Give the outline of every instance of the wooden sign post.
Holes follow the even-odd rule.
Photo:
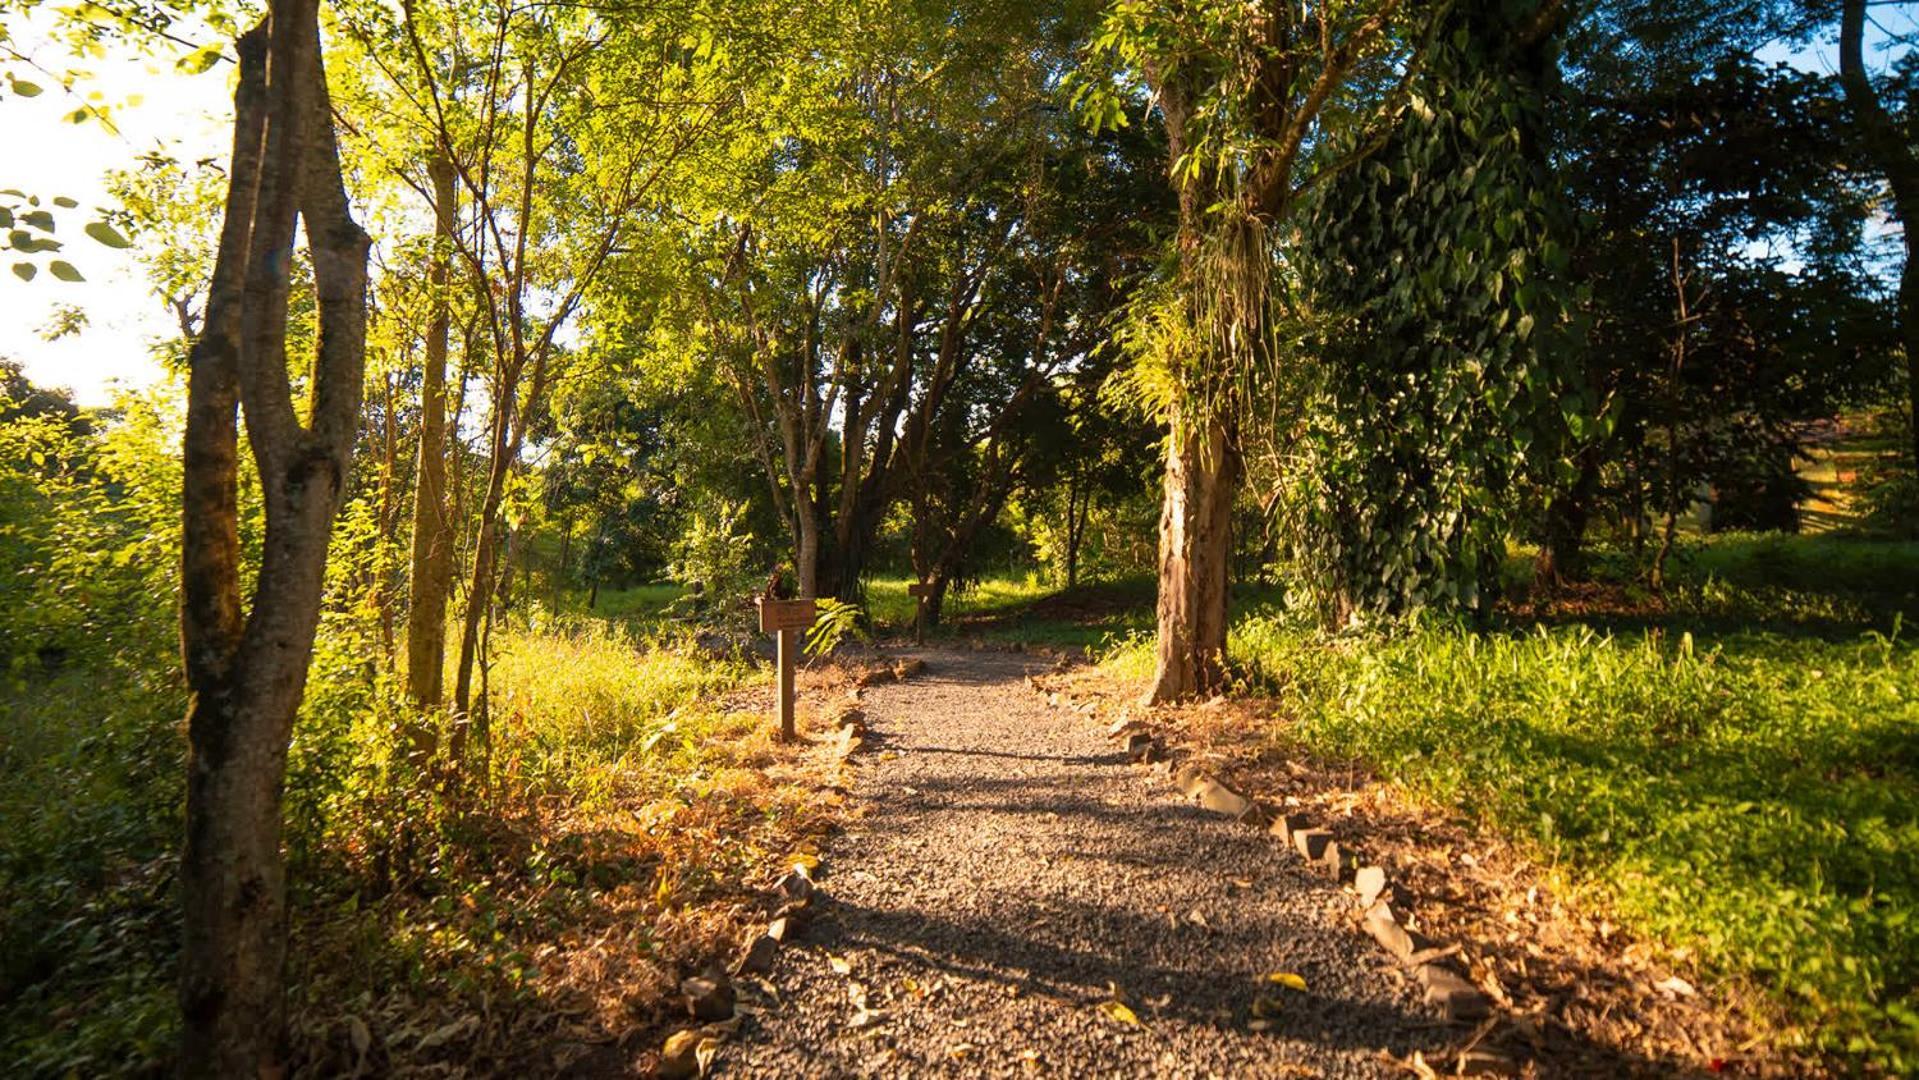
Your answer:
[[[816,603],[813,599],[783,600],[761,598],[757,601],[761,631],[777,633],[777,660],[778,664],[777,707],[782,739],[790,740],[796,739],[795,708],[795,666],[800,644],[798,640],[799,632],[811,626],[816,617]]]
[[[909,583],[907,590],[909,595],[916,598],[915,635],[916,644],[924,645],[924,633],[927,599],[934,591],[932,583],[924,582]]]

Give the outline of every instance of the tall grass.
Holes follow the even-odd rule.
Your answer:
[[[595,620],[574,620],[546,630],[513,629],[496,636],[499,653],[491,672],[504,769],[529,794],[564,794],[590,802],[614,798],[639,775],[672,767],[674,753],[689,750],[722,719],[711,698],[753,677],[746,661],[719,659],[672,638],[644,636],[620,626]]]

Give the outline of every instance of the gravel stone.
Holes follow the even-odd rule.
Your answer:
[[[1387,881],[1384,869],[1376,865],[1370,865],[1359,868],[1355,873],[1354,884],[1359,896],[1362,906],[1370,908],[1386,889]]]
[[[1479,1020],[1488,1015],[1490,1005],[1485,995],[1459,975],[1441,964],[1429,963],[1416,968],[1416,979],[1425,989],[1425,1000],[1429,1004],[1438,1006],[1447,1020],[1458,1023]]]
[[[760,934],[752,939],[742,951],[735,964],[733,971],[735,975],[763,975],[769,973],[773,968],[779,944],[778,940],[768,934]]]
[[[689,1012],[694,1018],[704,1021],[726,1020],[733,1015],[736,997],[733,987],[727,979],[702,976],[685,979],[680,986],[686,1000]]]
[[[1324,829],[1308,829],[1294,830],[1292,837],[1294,845],[1299,854],[1310,863],[1318,863],[1324,858],[1327,847],[1332,841],[1332,833]]]
[[[827,845],[835,886],[817,896],[806,945],[786,950],[771,980],[779,996],[752,996],[741,1033],[716,1065],[724,1076],[1028,1076],[1036,1064],[1045,1075],[1119,1077],[1388,1077],[1396,1073],[1377,1053],[1434,1052],[1440,1037],[1411,980],[1376,978],[1381,959],[1349,922],[1350,900],[1265,835],[1197,807],[1160,781],[1146,784],[1099,724],[1071,711],[1051,711],[1023,683],[1048,660],[1010,652],[932,651],[924,679],[873,687],[865,701],[875,753],[855,760],[853,792],[870,814]],[[1311,988],[1250,1027],[1269,972],[1297,972]],[[1140,1024],[1127,1024],[1105,1003],[1124,1002]]]

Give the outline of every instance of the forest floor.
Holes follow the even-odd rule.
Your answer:
[[[1152,770],[1128,763],[1092,706],[1069,708],[1035,689],[1058,676],[1049,658],[1021,651],[924,650],[925,676],[866,690],[867,748],[854,758],[853,821],[824,848],[815,916],[797,944],[782,951],[770,980],[739,985],[746,1023],[712,1064],[716,1075],[1400,1076],[1450,1072],[1460,1050],[1487,1037],[1487,1027],[1449,1025],[1421,1001],[1418,985],[1356,928],[1354,898],[1265,833],[1195,807]],[[1541,1075],[1674,1075],[1693,1063],[1584,1038],[1569,1027],[1551,1041]],[[1303,991],[1278,985],[1275,973],[1299,977]]]

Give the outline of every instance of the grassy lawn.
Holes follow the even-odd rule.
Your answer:
[[[1041,583],[1035,575],[1020,578],[987,578],[947,597],[942,625],[928,633],[934,639],[966,639],[996,643],[1046,644],[1061,647],[1104,648],[1115,640],[1151,628],[1154,582],[1148,578],[1133,578],[1063,590]],[[906,592],[908,578],[887,578],[868,582],[868,607],[878,631],[885,634],[911,634],[915,604]]]
[[[1675,584],[1658,596],[1628,581],[1624,559],[1602,560],[1601,582],[1561,597],[1517,601],[1490,632],[1436,625],[1387,636],[1325,635],[1293,619],[1267,596],[1241,602],[1231,648],[1246,686],[1279,698],[1273,739],[1333,760],[1353,760],[1444,809],[1519,840],[1575,890],[1703,972],[1760,988],[1804,1039],[1900,1075],[1919,1068],[1919,652],[1906,625],[1919,609],[1919,544],[1818,537],[1727,535],[1691,545],[1675,565]],[[1143,679],[1152,669],[1150,639],[1141,634],[1107,653],[1107,666]]]

